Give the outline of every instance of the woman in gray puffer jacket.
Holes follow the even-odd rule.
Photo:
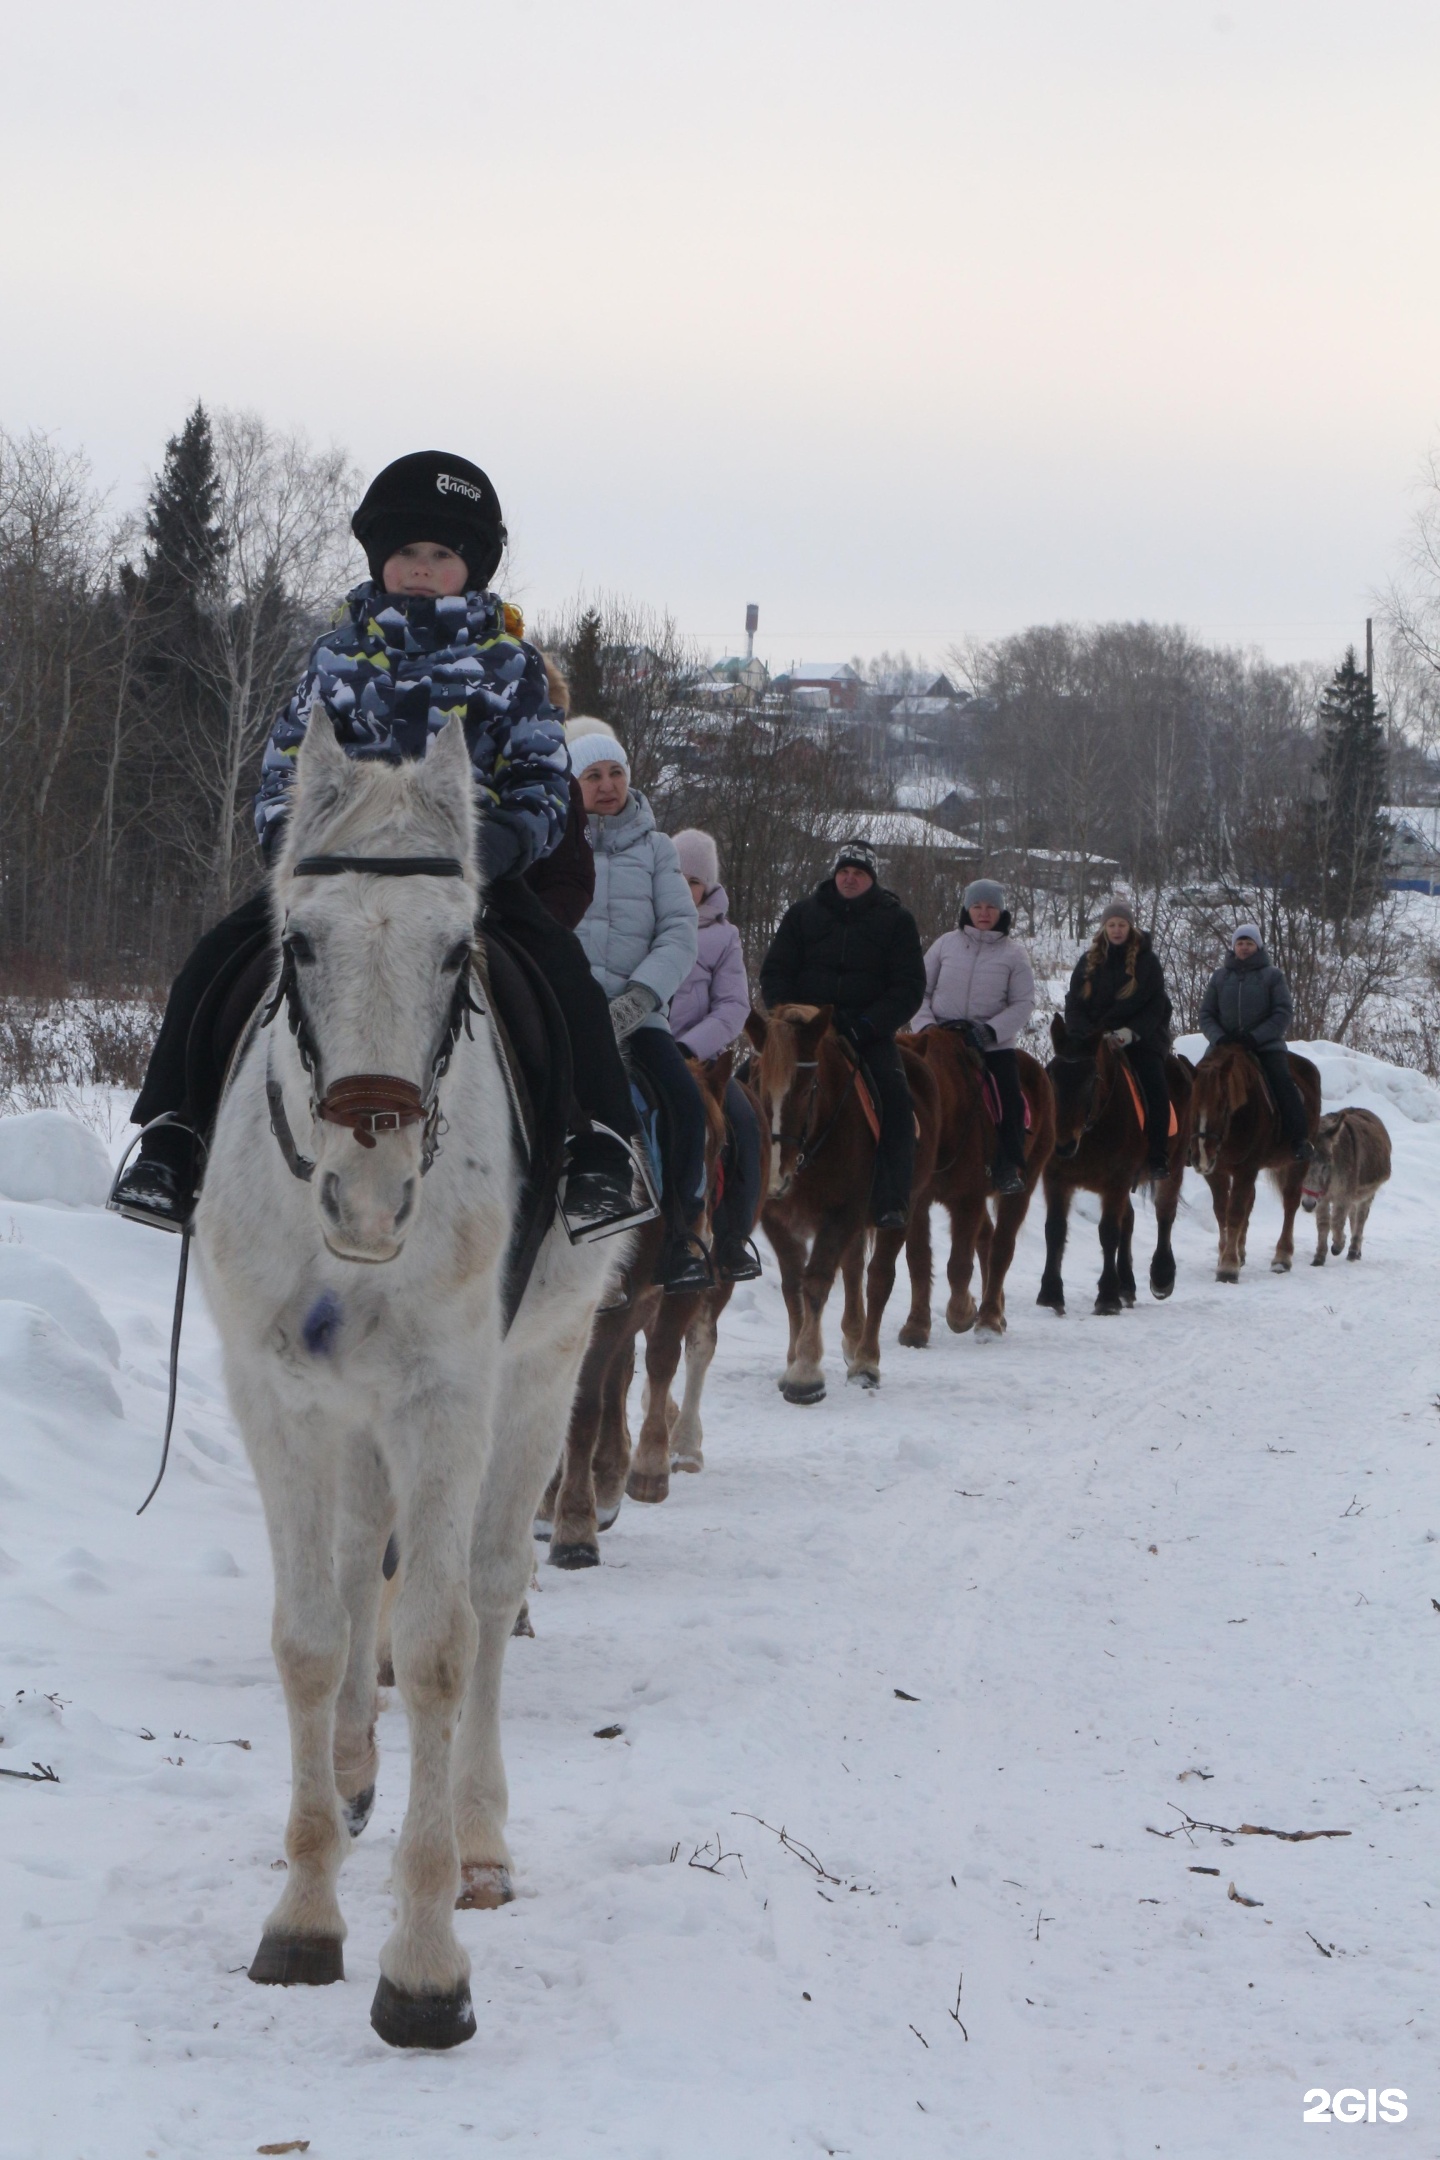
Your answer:
[[[943,934],[925,953],[926,995],[911,1025],[916,1033],[935,1026],[956,1029],[984,1058],[1000,1095],[1001,1111],[995,1181],[1001,1194],[1023,1191],[1025,1107],[1014,1048],[1032,1013],[1037,989],[1025,945],[1010,936],[1011,920],[999,882],[979,878],[966,887],[957,929]]]
[[[696,964],[671,1005],[669,1026],[683,1052],[702,1064],[722,1054],[741,1035],[750,1010],[750,996],[739,932],[728,920],[728,896],[719,881],[718,851],[712,835],[692,827],[674,835],[674,845],[699,917],[699,943]],[[751,1102],[734,1078],[727,1085],[724,1102],[727,1130],[722,1199],[715,1209],[713,1258],[721,1280],[742,1281],[758,1278],[762,1269],[749,1238],[760,1207],[761,1139]]]
[[[673,1228],[659,1266],[665,1289],[679,1292],[709,1287],[711,1279],[708,1257],[694,1232],[704,1204],[705,1115],[698,1089],[668,1027],[668,1007],[696,963],[698,916],[672,840],[658,830],[645,796],[630,787],[628,757],[603,721],[578,717],[565,727],[571,765],[585,800],[589,835],[595,859],[595,895],[577,930],[593,973],[607,994],[616,1036],[656,1090],[668,1129],[667,1212]]]
[[[1203,996],[1199,1025],[1211,1050],[1225,1043],[1237,1043],[1257,1058],[1270,1086],[1286,1136],[1298,1160],[1312,1158],[1305,1105],[1291,1073],[1286,1038],[1293,1019],[1293,997],[1283,971],[1271,962],[1257,924],[1245,921],[1234,932],[1231,950],[1222,966],[1214,972]]]

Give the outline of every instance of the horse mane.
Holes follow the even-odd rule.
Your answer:
[[[1227,1107],[1232,1117],[1242,1109],[1252,1089],[1249,1055],[1239,1045],[1225,1044],[1218,1047],[1195,1068],[1194,1095],[1198,1114],[1199,1104],[1212,1095],[1218,1097],[1223,1088]]]
[[[1102,923],[1095,933],[1085,958],[1085,976],[1082,995],[1088,1000],[1094,978],[1107,954],[1109,943]],[[1141,933],[1133,925],[1126,942],[1126,973],[1120,994],[1122,998],[1134,994],[1136,986],[1136,973],[1141,947]]]

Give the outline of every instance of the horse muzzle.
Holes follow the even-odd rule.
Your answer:
[[[316,1195],[327,1248],[337,1257],[373,1265],[397,1258],[415,1214],[421,1171],[421,1147],[427,1124],[426,1108],[415,1084],[392,1076],[363,1074],[343,1077],[329,1088],[315,1110],[322,1137],[317,1159]],[[340,1131],[348,1131],[361,1152],[357,1155],[340,1139]]]

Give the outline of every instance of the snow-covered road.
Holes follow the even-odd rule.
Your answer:
[[[269,1562],[259,1506],[220,1392],[215,1339],[197,1298],[187,1322],[178,1446],[160,1498],[136,1521],[158,1446],[175,1243],[91,1210],[0,1200],[1,1768],[52,1765],[59,1784],[1,1780],[3,2160],[235,2155],[305,2137],[313,2160],[517,2150],[560,2160],[766,2160],[795,2152],[1067,2160],[1164,2154],[1269,2160],[1312,2149],[1300,2110],[1308,2087],[1402,2088],[1408,2120],[1376,2131],[1388,2151],[1440,2152],[1437,1971],[1440,1600],[1440,1090],[1372,1061],[1322,1049],[1326,1104],[1369,1103],[1392,1129],[1396,1175],[1373,1211],[1363,1265],[1311,1270],[1308,1217],[1291,1278],[1267,1273],[1279,1204],[1262,1194],[1244,1284],[1217,1286],[1208,1194],[1188,1180],[1175,1299],[1108,1321],[1089,1314],[1099,1250],[1088,1222],[1072,1229],[1066,1321],[1038,1311],[1039,1214],[1021,1239],[1003,1344],[940,1336],[925,1354],[897,1348],[898,1289],[876,1396],[840,1384],[817,1409],[788,1408],[775,1391],[784,1327],[773,1269],[731,1307],[707,1398],[707,1470],[655,1511],[626,1507],[593,1574],[539,1570],[534,1639],[511,1647],[506,1735],[520,1899],[500,1914],[465,1914],[480,2035],[450,2057],[394,2055],[367,2025],[405,1783],[403,1714],[386,1710],[378,1811],[345,1867],[346,1985],[282,1994],[244,1977],[273,1890],[289,1774],[283,1706],[268,1647]],[[1184,1821],[1351,1833],[1297,1843],[1183,1826]]]

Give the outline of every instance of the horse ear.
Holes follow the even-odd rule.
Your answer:
[[[318,694],[311,701],[306,718],[306,729],[296,756],[296,801],[290,824],[294,831],[313,828],[327,820],[338,806],[354,776],[354,766],[337,739],[332,720]]]
[[[768,1019],[752,1007],[745,1020],[743,1032],[756,1049],[763,1050],[768,1036],[769,1026]]]
[[[1052,1018],[1050,1033],[1053,1048],[1058,1052],[1063,1048],[1066,1037],[1065,1025],[1061,1015],[1057,1012]]]
[[[1228,1105],[1232,1115],[1238,1113],[1246,1101],[1249,1090],[1249,1081],[1243,1056],[1238,1054],[1232,1058],[1226,1077]]]
[[[733,1048],[727,1048],[724,1052],[701,1067],[706,1089],[717,1102],[722,1102],[733,1072],[734,1058]]]
[[[430,740],[423,764],[419,769],[419,789],[430,805],[456,826],[458,835],[465,844],[460,852],[467,856],[474,823],[473,774],[469,749],[459,714],[454,714]]]

